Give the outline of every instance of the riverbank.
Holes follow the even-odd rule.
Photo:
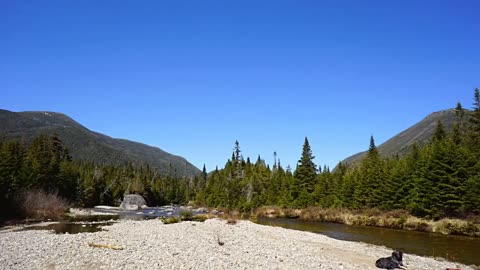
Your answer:
[[[438,221],[426,220],[409,215],[406,211],[394,211],[384,212],[374,209],[362,211],[356,211],[345,209],[327,209],[315,207],[311,207],[304,209],[288,209],[277,207],[264,206],[256,209],[254,216],[274,218],[298,218],[308,221],[316,221],[337,223],[349,225],[370,226],[404,230],[429,232],[445,234],[460,235],[480,237],[480,223],[479,218],[470,220],[450,219],[446,218]]]
[[[100,232],[76,234],[56,234],[46,231],[36,231],[0,232],[0,268],[5,269],[220,269],[359,269],[371,270],[377,269],[374,264],[377,258],[388,256],[392,251],[386,248],[372,245],[337,240],[317,234],[255,224],[249,221],[241,220],[234,224],[228,224],[225,220],[211,219],[202,223],[194,222],[187,222],[165,225],[158,219],[141,221],[122,220]],[[404,254],[404,262],[413,270],[424,270],[454,268],[465,270],[475,269],[464,265],[414,255]],[[106,245],[111,248],[99,248],[88,244]]]

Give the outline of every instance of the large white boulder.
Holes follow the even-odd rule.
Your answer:
[[[141,195],[135,194],[130,194],[125,196],[120,206],[120,208],[124,210],[128,210],[132,211],[133,210],[137,210],[146,207],[147,204],[145,200]]]

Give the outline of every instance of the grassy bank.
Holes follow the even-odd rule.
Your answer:
[[[406,211],[400,210],[384,212],[376,209],[364,210],[332,209],[327,209],[315,207],[311,207],[304,209],[288,209],[277,207],[264,206],[255,210],[254,215],[259,217],[282,218],[298,218],[303,220],[312,221],[332,222],[350,225],[370,226],[415,231],[431,232],[445,234],[462,235],[480,237],[480,217],[473,217],[467,220],[453,219],[442,219],[437,221],[421,219],[410,215]]]

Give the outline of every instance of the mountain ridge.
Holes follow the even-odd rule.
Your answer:
[[[437,111],[429,114],[418,122],[397,134],[392,137],[377,147],[380,154],[384,158],[393,156],[397,154],[401,156],[405,155],[410,150],[414,143],[417,143],[420,147],[429,141],[436,129],[438,120],[440,119],[447,133],[451,131],[456,121],[455,109],[447,109],[445,110]],[[342,164],[351,165],[357,164],[359,162],[365,157],[367,151],[363,151],[350,156],[341,161]],[[470,111],[465,110],[466,114]]]
[[[0,109],[0,136],[6,139],[19,139],[26,142],[30,142],[37,136],[43,134],[57,134],[69,150],[74,159],[116,165],[124,164],[130,162],[137,165],[143,165],[148,164],[163,174],[179,177],[191,177],[200,174],[200,170],[190,163],[184,158],[167,152],[159,148],[142,143],[119,138],[114,138],[109,136],[89,129],[65,114],[56,112],[46,111],[32,111],[16,112]]]

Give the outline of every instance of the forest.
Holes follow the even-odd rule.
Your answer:
[[[260,156],[255,161],[242,157],[239,141],[235,142],[232,155],[223,168],[217,168],[208,174],[205,165],[201,174],[193,178],[177,178],[167,175],[161,175],[146,164],[142,166],[127,164],[116,166],[73,160],[57,135],[40,135],[30,144],[14,141],[0,140],[0,220],[21,216],[23,195],[28,191],[35,191],[58,196],[65,199],[73,206],[90,207],[97,205],[119,205],[124,195],[134,193],[143,195],[151,206],[170,204],[193,204],[214,207],[222,207],[247,212],[261,206],[277,206],[287,208],[305,208],[311,206],[326,208],[406,210],[412,215],[436,220],[445,217],[463,218],[471,214],[480,215],[480,92],[475,88],[473,110],[465,110],[459,102],[455,109],[456,123],[452,131],[447,131],[439,120],[433,136],[426,145],[413,145],[406,156],[380,157],[372,135],[366,157],[357,164],[340,164],[333,170],[325,166],[317,166],[307,137],[305,139],[296,169],[284,168],[277,159],[271,168]]]

